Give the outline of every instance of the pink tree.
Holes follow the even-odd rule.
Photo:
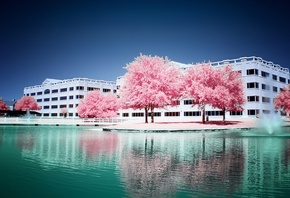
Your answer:
[[[22,98],[15,103],[15,110],[20,110],[24,111],[31,110],[40,110],[41,108],[36,102],[34,98],[29,96],[23,96]]]
[[[186,97],[193,98],[193,105],[198,105],[198,107],[202,112],[202,122],[205,123],[205,106],[207,105],[211,105],[212,103],[212,96],[214,92],[214,90],[217,85],[219,80],[218,75],[218,74],[214,68],[208,62],[207,64],[203,63],[204,64],[198,64],[189,68],[184,76],[183,83],[183,87],[185,88],[184,93],[183,95]]]
[[[118,106],[117,99],[116,95],[112,94],[113,93],[101,94],[98,90],[94,90],[94,91],[89,92],[83,100],[81,100],[77,108],[78,114],[81,118],[110,118],[115,117],[117,116]]]
[[[290,85],[287,86],[289,87],[284,87],[282,91],[280,91],[278,95],[275,97],[274,102],[275,109],[281,109],[283,113],[290,113]]]
[[[1,97],[0,99],[0,110],[10,110],[10,109],[2,99]]]
[[[244,108],[241,107],[246,103],[242,78],[241,73],[237,72],[238,71],[233,71],[233,67],[229,65],[226,66],[221,68],[216,69],[217,75],[217,84],[213,91],[211,105],[212,107],[221,109],[223,112],[223,121],[225,121],[225,112],[228,111],[240,111]]]
[[[147,115],[149,110],[151,111],[151,122],[154,123],[154,108],[162,108],[169,105],[173,105],[173,101],[177,100],[180,95],[180,77],[181,73],[178,69],[171,65],[170,61],[166,58],[164,59],[160,57],[156,56],[152,57],[150,56],[146,56],[141,54],[139,57],[135,58],[135,60],[126,66],[127,72],[124,77],[123,84],[120,89],[120,97],[124,108],[143,109],[145,110],[145,123],[148,123]]]

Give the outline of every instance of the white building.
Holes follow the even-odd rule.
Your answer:
[[[101,92],[116,92],[116,83],[110,81],[96,80],[85,78],[75,78],[71,79],[62,80],[52,79],[47,79],[40,85],[30,86],[24,88],[24,95],[34,97],[38,105],[41,106],[41,110],[39,111],[43,117],[62,117],[61,109],[66,108],[67,110],[67,116],[73,118],[78,116],[76,107],[78,106],[80,99],[83,99],[87,92],[97,89]]]
[[[271,62],[263,60],[262,58],[252,56],[250,57],[244,57],[236,59],[226,60],[211,63],[212,66],[217,67],[222,67],[229,64],[233,66],[235,70],[241,72],[243,80],[245,94],[248,101],[244,106],[244,110],[241,112],[226,112],[226,118],[235,116],[248,117],[254,117],[258,114],[269,114],[275,112],[273,102],[274,98],[283,87],[289,84],[289,70]],[[186,99],[182,99],[177,107],[169,107],[165,109],[155,109],[155,121],[167,121],[178,120],[189,121],[195,118],[200,120],[201,112],[196,106],[192,108],[192,100]],[[120,110],[120,118],[139,119],[144,116],[144,109],[137,110],[129,109],[127,110]],[[206,109],[206,113],[209,117],[209,119],[221,119],[222,112],[218,109],[214,109],[207,105]],[[176,62],[171,62],[177,67],[183,71],[192,66],[189,64],[184,64]],[[117,89],[122,85],[122,77],[117,78]]]

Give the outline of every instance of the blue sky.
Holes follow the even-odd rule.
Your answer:
[[[23,87],[40,84],[47,78],[65,79],[77,77],[84,77],[103,80],[115,81],[118,76],[124,75],[126,71],[123,67],[134,60],[140,53],[148,55],[168,56],[170,60],[186,63],[193,63],[207,61],[216,61],[254,55],[288,68],[290,67],[289,51],[290,43],[290,26],[289,22],[290,12],[290,6],[284,1],[224,1],[206,0],[202,1],[164,0],[132,0],[114,1],[110,0],[98,1],[65,1],[61,0],[53,1],[10,0],[0,4],[0,63],[1,67],[0,78],[0,95],[4,100],[19,99],[23,96]]]

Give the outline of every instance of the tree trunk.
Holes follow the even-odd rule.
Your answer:
[[[148,107],[146,105],[145,110],[145,123],[148,123],[148,115],[147,117],[148,111]]]
[[[225,109],[222,110],[223,114],[223,122],[225,122]]]
[[[205,124],[205,109],[203,107],[202,112],[202,123]]]
[[[151,123],[154,123],[154,109],[152,105],[151,108]]]

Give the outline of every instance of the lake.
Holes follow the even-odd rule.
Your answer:
[[[189,197],[288,197],[290,193],[290,133],[289,128],[285,128],[280,132],[275,132],[270,135],[262,130],[253,130],[247,131],[239,130],[227,131],[168,133],[103,132],[96,127],[42,126],[0,126],[0,197],[51,197],[55,198],[62,197]]]

